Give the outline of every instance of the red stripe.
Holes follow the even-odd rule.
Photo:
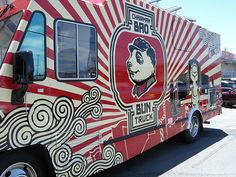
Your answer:
[[[183,65],[179,65],[179,67],[177,67],[177,63],[178,65],[177,61],[176,63],[173,63],[173,67],[175,67],[175,72],[172,72],[170,77],[168,78],[171,79],[177,74],[178,74],[178,75],[182,73],[178,73],[181,66],[182,69]],[[201,41],[202,40],[198,40],[196,44],[193,46],[192,51],[195,51],[198,46],[200,45]],[[189,52],[186,58],[183,62],[184,63],[188,62],[188,59],[189,61],[191,54],[192,56],[192,52]],[[187,66],[186,66],[183,72],[187,70]],[[192,58],[197,58],[195,56]],[[168,71],[170,71],[169,68]],[[198,55],[197,53],[196,55]]]
[[[165,11],[163,10],[162,9],[160,13],[162,14],[161,19],[160,29],[160,33],[163,37],[163,31],[164,21]]]
[[[143,1],[140,1],[140,5],[142,8],[144,4]]]
[[[118,1],[120,2],[120,4],[123,15],[124,17],[124,1],[120,1],[122,0]]]
[[[124,117],[124,119],[126,119],[126,115],[122,113],[121,113],[117,115],[110,114],[109,116],[101,116],[98,121],[108,120],[117,119],[115,118],[120,118]],[[90,117],[89,117],[86,119],[87,123],[93,123],[94,122],[94,118]]]
[[[70,1],[60,0],[61,4],[63,4],[63,5],[65,8],[76,21],[83,22],[81,18],[72,6],[69,2]]]
[[[189,56],[190,58],[190,53],[191,55],[193,51],[194,52],[200,43],[199,39],[196,44],[193,47],[187,56],[183,63],[186,62],[187,62],[188,58]],[[169,64],[169,70],[170,72],[172,68],[177,66],[175,65],[178,64],[177,61],[176,56],[175,58],[171,58],[170,56],[170,60],[173,61],[172,64]],[[195,29],[195,30],[190,38],[190,42],[191,44],[194,38],[195,38],[198,33],[198,29]],[[186,53],[187,52],[182,52],[181,56],[178,58],[180,59],[184,58],[183,57]],[[179,52],[178,50],[175,52]],[[191,47],[190,45],[189,47]],[[186,37],[187,39],[187,36]]]
[[[99,17],[99,18],[101,21],[109,37],[112,35],[111,31],[110,31],[106,21],[102,13],[100,8],[97,6],[95,9]]]
[[[216,66],[220,65],[220,61],[221,59],[220,58],[218,59],[211,64],[206,67],[202,72],[205,73],[215,68]],[[200,65],[202,65],[201,62]],[[208,58],[207,60],[209,60]]]
[[[106,52],[104,50],[100,43],[98,43],[98,49],[107,61],[108,61],[108,56]]]
[[[104,43],[105,43],[106,47],[110,46],[109,45],[109,44],[104,35],[102,34],[104,33],[99,26],[96,21],[94,17],[94,16],[98,14],[92,14],[86,5],[88,3],[86,3],[82,1],[81,0],[80,6],[81,4],[81,7],[86,14],[88,18],[89,20],[90,18],[91,23],[96,26],[97,30],[97,31],[99,34]]]
[[[104,7],[107,13],[108,17],[110,20],[113,28],[115,28],[115,23],[110,10],[108,5],[106,2],[106,5]],[[113,12],[112,11],[112,13],[113,13]]]
[[[105,80],[109,82],[109,80],[108,76],[107,76],[102,72],[99,70],[98,72],[99,76],[103,77]]]
[[[160,9],[158,7],[156,14],[156,25],[158,28],[159,23]],[[158,32],[159,32],[159,31],[158,30]]]
[[[52,29],[48,26],[46,26],[46,32],[47,36],[53,40],[54,40],[54,30]]]
[[[54,18],[63,18],[63,17],[60,12],[57,11],[48,1],[36,0],[35,0],[41,7],[42,8],[49,14]]]
[[[170,17],[170,13],[168,13],[167,16],[166,20],[166,24],[164,24],[165,26],[165,30],[163,34],[164,41],[166,41],[167,35],[166,37],[167,33],[167,30],[169,22]]]
[[[115,16],[117,17],[118,23],[121,23],[121,18],[118,11],[117,5],[117,1],[113,1],[115,0],[111,1],[113,8],[115,12]]]
[[[19,105],[11,105],[13,104],[6,102],[1,102],[3,101],[0,102],[1,108],[2,112],[3,110],[4,115],[6,115],[11,111],[17,108],[18,107],[22,107],[20,106],[25,107],[25,104]]]
[[[181,18],[179,18],[175,17],[173,20],[173,25],[171,29],[173,29],[171,31],[172,37],[170,41],[171,50],[170,50],[169,54],[173,54],[172,53],[174,49],[174,40],[176,36],[176,34],[178,30],[179,25],[181,21]],[[177,20],[177,24],[176,25],[174,30],[174,25],[176,20]],[[170,57],[168,58],[170,58],[169,62],[170,62],[172,58]]]
[[[171,71],[172,68],[177,66],[174,65],[179,64],[176,62],[183,58],[187,51],[182,51],[180,56],[179,56],[180,51],[178,50],[174,51],[179,53],[178,54],[178,55],[174,55],[176,56],[170,59],[173,61],[172,64],[169,64],[169,70]],[[198,30],[196,28],[195,30],[190,38],[189,42],[191,43],[189,44],[191,44],[193,40],[196,36],[198,34]],[[183,46],[183,43],[187,40],[185,39],[189,36],[185,36],[185,38],[182,43]],[[191,49],[187,48],[188,50],[192,50],[190,52],[191,54],[194,50],[190,48]],[[191,47],[191,45],[187,46],[190,47]],[[191,35],[190,33],[189,35]],[[186,62],[186,59],[185,60]]]
[[[31,11],[27,10],[26,10],[22,18],[23,19],[27,21],[28,22],[30,20],[32,13]]]
[[[177,37],[176,35],[177,31],[178,31],[180,26],[179,25],[175,28],[178,29],[173,37],[173,38],[172,42],[173,40],[172,44],[174,49],[174,52],[173,50],[170,56],[170,59],[174,60],[174,54],[180,52],[178,51],[182,49],[181,48],[177,48],[177,44],[178,44],[183,32],[186,25],[186,21],[184,21],[182,26],[181,26],[179,35]],[[176,38],[176,42],[174,44],[174,42]]]
[[[99,64],[107,71],[108,71],[108,66],[99,58],[98,57]]]
[[[53,60],[54,62],[54,51],[49,48],[47,48],[47,57]]]
[[[4,62],[4,63],[11,64],[12,64],[13,59],[14,55],[13,53],[9,52],[8,52],[5,57]]]
[[[18,30],[17,30],[15,34],[16,35],[14,35],[12,40],[14,40],[20,42],[22,39],[24,35],[24,34],[22,31]]]
[[[118,109],[113,109],[105,108],[104,107],[103,112],[112,112],[110,113],[117,112],[122,112]]]
[[[169,31],[167,35],[168,36],[166,42],[166,47],[170,46],[168,45],[172,43],[171,37],[173,37],[172,34],[173,30],[173,26],[174,22],[173,24],[175,17],[175,15],[174,17],[171,13],[170,16],[172,17],[171,22],[170,28]],[[170,50],[171,52],[171,46],[168,50],[168,47],[167,49],[168,55]],[[168,62],[169,64],[169,61]]]
[[[109,91],[110,91],[110,90],[109,86],[108,86],[99,80],[98,79],[94,82],[97,84]]]

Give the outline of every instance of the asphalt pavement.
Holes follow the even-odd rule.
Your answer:
[[[209,125],[204,125],[204,130],[199,139],[194,144],[183,144],[175,138],[169,140],[134,158],[122,164],[94,175],[93,177],[155,177],[159,176],[164,177],[236,177],[236,107],[230,108],[223,108],[223,114],[211,119]]]

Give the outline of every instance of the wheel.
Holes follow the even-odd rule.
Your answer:
[[[192,143],[196,140],[200,133],[200,131],[202,128],[202,124],[200,118],[198,114],[194,113],[191,118],[190,123],[190,128],[186,130],[183,132],[182,132],[181,136],[182,140],[186,143]]]
[[[46,169],[43,164],[45,162],[40,161],[40,159],[35,156],[32,156],[32,153],[28,152],[27,153],[25,152],[15,153],[8,152],[1,154],[0,159],[1,163],[0,164],[0,176],[3,177],[43,177],[50,176],[45,169]]]

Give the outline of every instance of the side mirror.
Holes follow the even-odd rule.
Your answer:
[[[22,104],[24,103],[24,97],[26,92],[28,88],[28,84],[33,82],[34,74],[33,76],[34,70],[34,68],[33,55],[31,51],[20,51],[15,53],[13,63],[13,81],[18,84],[22,84],[21,88],[17,89],[12,91],[11,100],[11,102],[13,105]]]
[[[34,75],[33,77],[34,70],[33,53],[30,51],[19,51],[15,53],[13,63],[13,81],[18,84],[28,84],[33,82]]]

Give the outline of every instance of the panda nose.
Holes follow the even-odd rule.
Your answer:
[[[132,67],[132,63],[129,61],[128,60],[127,65],[128,67]]]

